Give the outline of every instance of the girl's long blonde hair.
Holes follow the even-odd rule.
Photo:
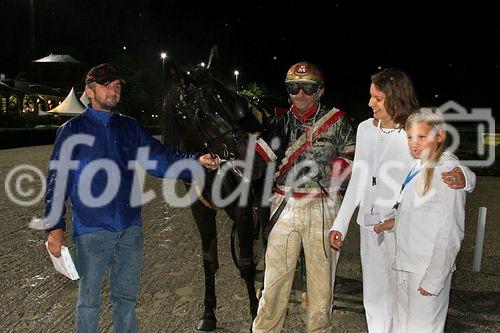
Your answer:
[[[445,146],[446,131],[445,130],[445,122],[442,114],[438,108],[432,107],[430,108],[421,108],[416,112],[412,113],[408,118],[405,124],[405,130],[408,131],[413,126],[420,123],[424,123],[431,127],[433,134],[437,135],[439,131],[444,131],[445,137],[441,141],[437,143],[437,148],[428,159],[428,166],[424,174],[424,186],[422,196],[426,194],[430,189],[435,167],[444,152]]]

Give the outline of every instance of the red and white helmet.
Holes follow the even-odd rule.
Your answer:
[[[304,82],[317,83],[322,87],[324,84],[324,78],[322,73],[320,69],[315,65],[306,61],[302,61],[295,64],[289,69],[286,75],[285,83],[290,82]]]

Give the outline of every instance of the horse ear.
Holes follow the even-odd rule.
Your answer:
[[[219,58],[218,48],[217,45],[214,45],[211,49],[209,54],[209,58],[208,62],[207,69],[212,69],[216,66],[216,62],[218,62]]]

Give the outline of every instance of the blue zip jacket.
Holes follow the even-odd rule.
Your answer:
[[[62,157],[71,155],[71,161],[79,161],[68,172],[66,177],[62,171],[49,166],[46,194],[46,208],[45,212],[47,231],[65,227],[66,223],[64,216],[66,211],[65,202],[69,196],[72,207],[73,237],[83,234],[100,230],[119,231],[135,225],[142,225],[141,206],[131,201],[131,194],[136,196],[140,194],[140,187],[133,186],[135,172],[133,164],[128,161],[142,160],[137,155],[139,147],[149,147],[148,160],[156,164],[155,168],[150,165],[144,169],[155,177],[170,178],[167,170],[173,163],[183,159],[196,160],[202,153],[182,153],[166,147],[154,138],[134,119],[120,114],[94,110],[89,105],[82,114],[71,119],[58,129],[53,152],[49,162],[53,165]],[[107,186],[118,191],[108,203],[98,201],[89,207],[88,202],[80,198],[80,192],[93,194],[90,198],[105,198],[104,191],[108,190]],[[79,143],[72,148],[63,144],[70,139],[81,138],[77,134],[89,135],[85,139],[93,138],[93,144]],[[109,164],[113,164],[109,177],[103,168],[96,167],[103,159]],[[174,176],[183,180],[191,178],[191,172],[186,169]],[[67,180],[63,186],[56,187],[57,177]],[[50,213],[58,204],[61,208],[59,214]],[[60,162],[67,167],[72,163]]]

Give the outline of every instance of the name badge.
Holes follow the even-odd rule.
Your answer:
[[[364,218],[364,225],[368,227],[369,226],[374,226],[380,222],[380,214],[378,213],[365,213]]]

